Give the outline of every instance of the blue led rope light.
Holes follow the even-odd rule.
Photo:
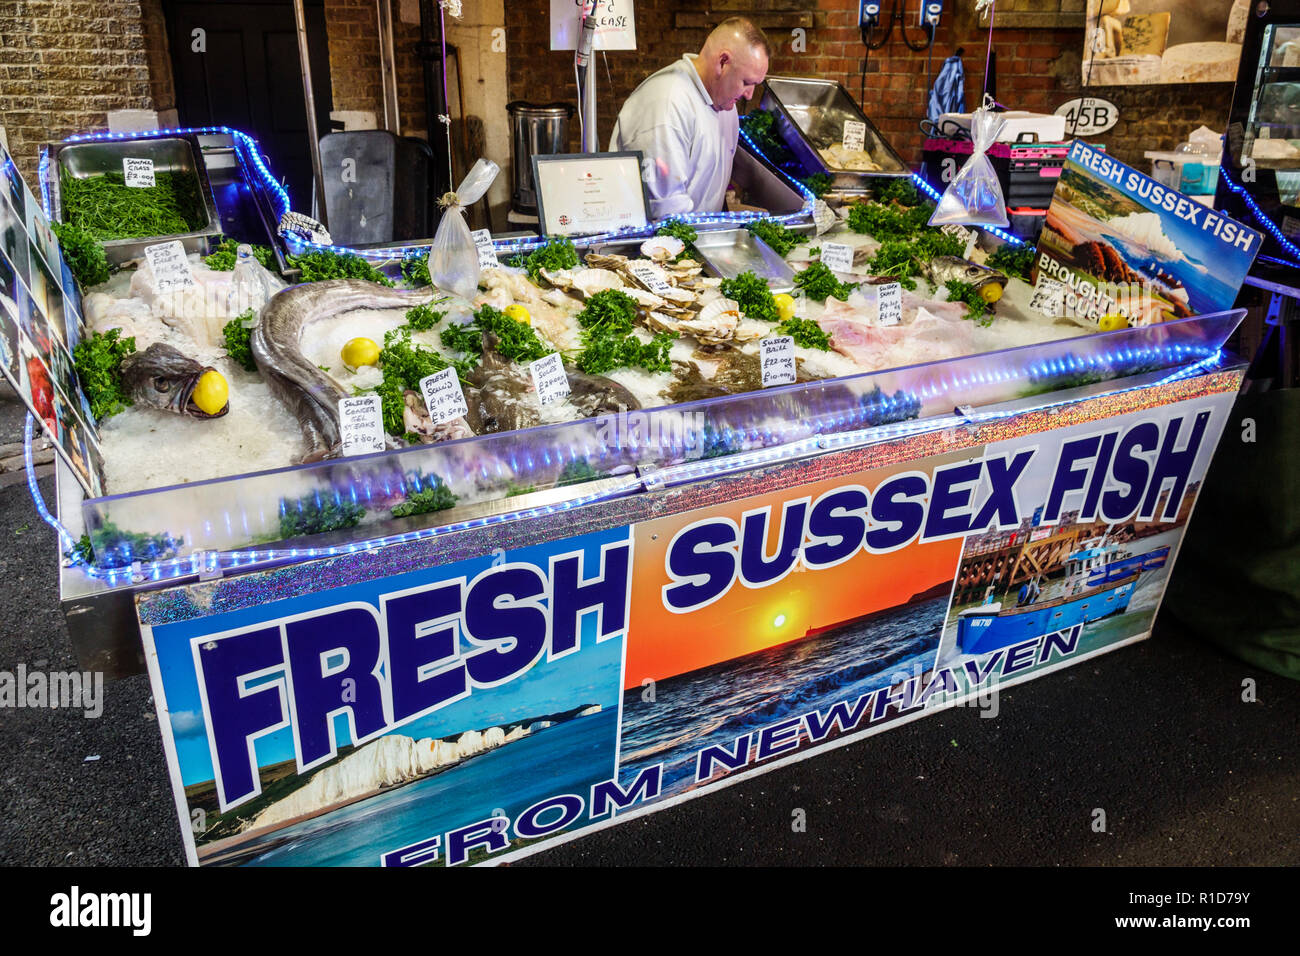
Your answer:
[[[953,426],[1001,420],[1021,412],[1004,410],[992,412],[877,425],[849,432],[817,435],[790,443],[687,464],[670,471],[630,477],[602,491],[561,502],[348,544],[318,548],[300,548],[222,553],[207,550],[163,561],[137,562],[126,568],[100,569],[73,555],[68,566],[83,566],[85,575],[112,585],[139,579],[157,581],[198,573],[234,570],[273,563],[324,559],[427,538],[442,534],[545,516],[667,484],[678,484],[745,468],[750,468],[856,444],[881,442]],[[928,385],[920,394],[932,398],[950,389],[1096,368],[1116,359],[1133,362],[1162,355],[1182,360],[1200,355],[1196,363],[1177,369],[1156,383],[1154,388],[1186,378],[1218,363],[1223,355],[1220,349],[1207,356],[1194,346],[1118,350],[1108,356],[1070,357],[1030,365],[1018,372],[1000,370],[976,373],[937,387]],[[75,541],[65,527],[48,511],[36,482],[31,446],[34,418],[29,414],[24,435],[24,448],[29,490],[40,517],[58,533],[65,553],[73,552]],[[901,403],[888,397],[853,416],[861,419]],[[771,431],[744,430],[745,439],[778,438]],[[1143,386],[1134,386],[1105,393],[1098,397],[1121,395]],[[844,416],[819,423],[834,428],[845,423]],[[1068,404],[1068,399],[1037,406],[1046,410]],[[721,437],[728,440],[735,434],[729,427]]]
[[[1220,175],[1228,189],[1243,200],[1247,208],[1257,223],[1265,228],[1283,248],[1287,252],[1293,257],[1293,261],[1282,263],[1293,268],[1300,268],[1300,251],[1300,247],[1288,239],[1259,205],[1244,186],[1234,181],[1226,165],[1220,164]]]

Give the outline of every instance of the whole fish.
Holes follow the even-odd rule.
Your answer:
[[[409,309],[432,301],[438,291],[402,291],[358,279],[335,279],[297,285],[277,293],[263,308],[249,341],[254,360],[271,390],[297,417],[307,447],[301,461],[316,461],[340,454],[341,436],[337,402],[348,394],[332,379],[304,356],[299,342],[315,323],[348,311],[363,309]]]
[[[120,366],[127,389],[136,403],[174,413],[202,419],[210,419],[224,416],[229,410],[229,401],[215,415],[203,411],[192,400],[192,395],[201,376],[206,372],[215,370],[190,359],[173,347],[162,343],[154,343],[142,352],[132,353],[123,359]]]
[[[939,256],[927,263],[923,263],[922,267],[927,278],[940,289],[949,281],[956,280],[971,285],[982,294],[987,301],[996,301],[1000,296],[1008,281],[1007,276],[997,270],[954,256]]]
[[[540,409],[532,389],[532,377],[526,365],[512,362],[499,353],[497,336],[488,332],[484,334],[480,363],[467,377],[474,388],[465,390],[469,411],[465,417],[476,435],[533,427],[541,422]],[[639,409],[641,404],[626,388],[603,376],[589,374],[565,367],[571,389],[568,399],[584,418]]]

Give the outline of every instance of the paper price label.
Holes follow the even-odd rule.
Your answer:
[[[760,340],[760,350],[762,381],[762,387],[790,384],[796,382],[796,363],[793,338],[789,336],[774,336]]]
[[[440,424],[462,417],[468,413],[468,406],[454,368],[447,368],[421,379],[419,383],[426,407],[433,423]]]
[[[1035,286],[1030,303],[1030,308],[1044,315],[1055,318],[1063,315],[1065,310],[1065,286],[1058,281],[1041,274]]]
[[[653,264],[643,261],[631,261],[627,267],[630,273],[647,289],[656,295],[663,296],[671,292],[672,287],[663,271]]]
[[[381,401],[379,395],[361,395],[339,399],[339,411],[342,451],[344,457],[380,452],[387,448],[383,425]]]
[[[847,273],[852,272],[854,248],[848,244],[834,243],[822,243],[821,248],[820,259],[821,263],[834,272]]]
[[[531,363],[530,370],[540,405],[547,406],[567,396],[570,392],[571,388],[559,353],[551,353]]]
[[[846,120],[843,127],[843,146],[845,150],[862,150],[865,144],[866,124],[860,121]]]
[[[480,229],[471,233],[477,249],[480,269],[498,268],[500,264],[494,249],[490,229]]]
[[[189,288],[196,286],[183,245],[178,239],[173,241],[149,246],[145,248],[145,255],[154,276],[156,290],[160,293]]]
[[[152,187],[156,184],[153,160],[146,158],[127,158],[122,159],[125,185],[132,188]]]
[[[948,224],[941,227],[941,231],[947,234],[952,235],[962,240],[965,244],[963,258],[969,259],[975,247],[978,237],[977,231],[958,224]]]
[[[836,214],[825,201],[818,199],[814,205],[813,215],[816,235],[820,235],[830,230],[838,221]]]
[[[901,323],[902,313],[901,285],[897,282],[890,282],[877,287],[878,321],[879,326],[893,326]]]

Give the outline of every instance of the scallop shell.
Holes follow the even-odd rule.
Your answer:
[[[673,236],[657,236],[644,241],[640,247],[640,253],[653,261],[662,263],[675,258],[684,251],[685,245],[683,241]]]
[[[741,317],[741,310],[738,302],[727,298],[720,297],[714,299],[703,306],[699,312],[698,321],[709,321],[721,316],[730,316],[738,323]]]
[[[630,286],[621,290],[636,301],[640,307],[653,310],[661,308],[666,304],[666,300],[644,289],[634,286]]]
[[[556,270],[554,271],[543,268],[539,270],[539,274],[546,282],[555,287],[566,291],[574,288],[574,272],[568,269]]]
[[[605,269],[588,268],[575,271],[572,276],[572,288],[582,293],[584,297],[589,297],[595,293],[609,289],[623,289],[625,284],[621,277],[615,272]]]
[[[588,268],[618,270],[628,262],[628,257],[616,254],[609,254],[589,253],[584,260]]]

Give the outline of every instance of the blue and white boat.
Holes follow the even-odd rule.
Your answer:
[[[958,614],[958,647],[964,654],[983,654],[1046,634],[1094,621],[1126,610],[1141,573],[1164,566],[1170,550],[1168,546],[1137,555],[1133,555],[1102,537],[1087,542],[1067,558],[1065,577],[1040,591],[1039,579],[1034,578],[1021,587],[1015,606],[1005,608],[998,602],[965,609]]]

